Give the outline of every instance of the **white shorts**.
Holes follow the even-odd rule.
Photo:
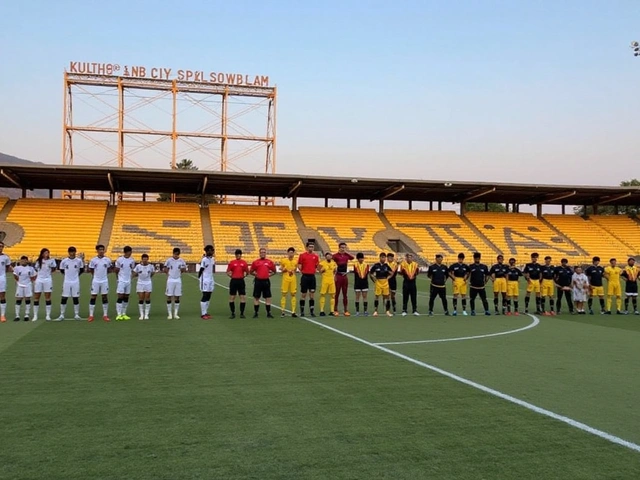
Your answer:
[[[182,296],[182,284],[181,280],[167,280],[166,291],[165,293],[167,297],[178,297]]]
[[[201,292],[213,292],[215,287],[214,280],[212,279],[207,279],[201,278],[200,281],[200,288]]]
[[[69,297],[75,298],[80,296],[80,284],[79,280],[74,282],[64,282],[62,290],[62,297],[70,298]]]
[[[48,279],[36,279],[35,283],[35,287],[34,289],[35,293],[51,293],[52,291],[52,279],[50,278]]]
[[[107,295],[109,292],[109,285],[108,281],[100,282],[96,281],[92,281],[91,288],[91,295],[100,295],[98,294]]]
[[[0,278],[0,292],[2,293],[6,292],[6,276]]]
[[[131,282],[126,282],[118,281],[117,284],[117,289],[116,293],[118,294],[129,295],[131,291]]]
[[[16,284],[16,295],[15,293],[16,298],[30,298],[32,295],[33,291],[32,287],[32,283],[30,282],[29,284],[21,286],[20,284]]]
[[[150,282],[138,282],[136,288],[136,292],[139,293],[151,293],[152,291],[152,283]]]

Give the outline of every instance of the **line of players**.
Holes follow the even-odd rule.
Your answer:
[[[512,257],[506,265],[502,254],[497,257],[497,263],[490,268],[481,262],[481,254],[475,252],[471,264],[464,263],[465,254],[458,254],[458,261],[448,266],[444,264],[442,255],[436,255],[435,262],[428,267],[427,276],[430,280],[429,316],[433,314],[435,300],[440,297],[446,315],[450,315],[445,285],[450,279],[453,284],[453,315],[458,315],[458,301],[462,305],[461,313],[467,316],[467,293],[469,293],[471,316],[476,314],[476,299],[480,297],[485,315],[491,315],[486,290],[487,283],[492,282],[494,295],[493,301],[495,314],[519,315],[520,280],[523,276],[527,284],[523,311],[528,314],[531,297],[535,300],[535,314],[554,315],[560,313],[563,297],[570,313],[585,314],[584,303],[588,303],[589,313],[593,314],[593,299],[599,298],[602,314],[611,314],[612,301],[616,299],[617,314],[627,314],[630,301],[634,312],[638,315],[637,302],[639,268],[635,264],[635,259],[630,258],[624,270],[617,266],[614,258],[607,267],[601,267],[599,257],[594,257],[592,265],[583,272],[581,266],[569,267],[567,259],[562,259],[560,266],[553,266],[551,257],[545,257],[544,264],[538,263],[539,255],[532,252],[530,261],[522,270],[516,266],[516,260]],[[346,251],[346,244],[341,242],[337,253],[326,253],[324,261],[320,261],[312,243],[307,243],[306,251],[297,256],[294,247],[288,249],[287,255],[279,264],[282,275],[281,308],[284,317],[288,298],[292,316],[296,316],[297,273],[301,273],[299,310],[304,316],[307,300],[310,316],[315,316],[316,273],[321,273],[320,304],[320,316],[326,315],[324,306],[327,298],[334,308],[328,314],[337,317],[339,300],[342,293],[343,315],[349,316],[347,291],[349,273],[354,273],[355,315],[360,315],[361,299],[364,315],[368,315],[368,301],[369,279],[375,284],[373,316],[378,316],[379,305],[383,302],[385,314],[391,317],[396,311],[397,276],[403,277],[402,294],[402,316],[407,315],[410,301],[413,315],[418,315],[416,278],[421,271],[411,254],[407,254],[401,263],[396,262],[393,254],[381,253],[373,266],[366,264],[363,253],[358,253],[355,257]],[[228,264],[227,273],[230,278],[230,302],[231,318],[235,318],[235,298],[240,295],[240,316],[244,318],[246,295],[245,276],[254,275],[254,317],[258,316],[260,299],[264,297],[268,317],[272,318],[270,277],[277,273],[276,263],[266,258],[266,249],[260,249],[260,258],[249,266],[242,258],[242,252],[236,249],[236,259]],[[622,311],[621,279],[625,281],[625,307]],[[608,287],[606,303],[603,280],[607,280]],[[349,270],[349,263],[355,259],[353,267]]]
[[[80,276],[84,273],[85,263],[77,254],[76,248],[72,246],[68,248],[68,256],[60,261],[59,265],[50,256],[49,249],[43,248],[33,265],[29,265],[28,257],[22,255],[17,265],[12,268],[10,258],[3,252],[4,244],[0,241],[0,322],[6,322],[6,281],[7,273],[12,273],[16,282],[15,321],[38,321],[41,295],[45,296],[45,320],[50,321],[51,317],[53,281],[52,274],[58,269],[64,277],[60,305],[60,315],[54,321],[64,321],[68,301],[70,297],[73,303],[74,319],[80,320]],[[88,322],[93,322],[97,300],[101,299],[103,320],[109,323],[109,274],[114,271],[117,276],[117,285],[116,320],[130,320],[127,314],[129,299],[132,289],[132,279],[137,279],[136,287],[140,320],[148,320],[151,308],[152,278],[156,271],[147,254],[142,254],[139,263],[132,258],[132,247],[124,247],[122,255],[114,262],[105,255],[105,247],[99,244],[96,248],[96,256],[91,259],[88,265],[88,271],[92,278]],[[187,264],[180,256],[181,252],[179,248],[174,248],[172,256],[164,264],[164,271],[167,275],[166,291],[168,318],[179,319],[180,298],[182,294],[181,275],[187,271]],[[210,298],[213,287],[213,247],[209,245],[205,249],[205,254],[200,265],[199,275],[203,299]],[[208,299],[202,303],[208,309],[209,304]],[[21,308],[24,303],[24,316],[21,318]],[[33,299],[33,317],[30,316]]]
[[[450,277],[453,282],[453,315],[457,315],[457,305],[460,298],[462,306],[462,313],[466,315],[466,303],[467,285],[470,291],[471,314],[475,316],[475,298],[480,296],[486,316],[490,314],[485,288],[490,279],[493,283],[495,313],[510,315],[513,307],[513,313],[519,316],[519,277],[524,277],[527,283],[525,298],[525,313],[529,313],[530,298],[535,297],[535,314],[554,315],[561,312],[562,299],[566,299],[569,312],[581,314],[585,314],[584,301],[588,304],[589,313],[593,314],[593,299],[599,298],[601,313],[611,315],[612,300],[616,299],[616,314],[628,314],[630,301],[635,315],[639,314],[637,305],[639,268],[635,264],[635,258],[629,258],[625,268],[618,267],[616,259],[611,259],[608,267],[601,267],[599,257],[593,257],[592,264],[583,271],[579,265],[572,269],[568,264],[568,260],[563,258],[560,266],[553,266],[551,256],[546,256],[543,264],[538,263],[539,256],[536,252],[531,254],[531,261],[521,270],[515,266],[516,260],[511,258],[508,265],[504,265],[504,256],[498,255],[496,264],[489,268],[481,262],[481,254],[473,253],[474,262],[469,265],[464,263],[465,254],[459,253],[457,262],[449,266],[443,264],[441,255],[436,255],[436,262],[428,267],[428,275],[431,280],[431,292],[428,312],[432,315],[434,299],[441,297],[446,316],[449,314],[446,292],[446,282]],[[624,311],[622,308],[621,279],[625,282]],[[603,279],[607,281],[607,297],[605,302]],[[500,295],[502,299],[501,310],[499,306]],[[554,289],[557,293],[554,299]]]

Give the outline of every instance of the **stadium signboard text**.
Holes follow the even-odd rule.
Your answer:
[[[165,80],[175,80],[187,82],[203,82],[217,84],[239,86],[248,86],[269,87],[269,77],[262,75],[249,75],[238,73],[227,73],[210,71],[183,69],[175,69],[160,67],[150,67],[134,65],[122,65],[114,63],[78,62],[71,61],[67,73],[94,75],[117,75],[134,78]]]

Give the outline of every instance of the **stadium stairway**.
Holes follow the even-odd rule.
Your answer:
[[[627,246],[634,256],[640,255],[640,224],[637,218],[632,218],[626,215],[594,215],[587,218],[609,232],[621,242]]]
[[[428,260],[421,255],[420,247],[414,240],[414,239],[397,229],[391,224],[383,212],[378,212],[379,217],[386,229],[378,232],[374,235],[374,242],[379,245],[387,245],[389,250],[401,254],[411,253],[418,263],[425,265]]]
[[[468,257],[473,251],[478,251],[483,254],[486,263],[490,263],[499,251],[475,230],[472,225],[467,224],[464,219],[452,211],[397,210],[386,210],[385,215],[391,225],[407,236],[413,239],[422,257],[432,262],[436,254],[442,254],[446,263],[456,262],[457,253],[464,252]]]
[[[11,200],[7,198],[0,198],[0,206],[1,204],[0,213],[0,221],[6,221],[8,215],[11,210],[16,203],[16,201],[15,200]]]
[[[209,207],[205,206],[200,208],[200,214],[202,226],[203,239],[204,245],[211,245],[215,248],[215,240],[213,236],[210,216]]]
[[[300,214],[296,209],[292,213],[293,217],[296,222],[298,228],[298,232],[304,244],[308,241],[313,240],[315,243],[316,250],[323,253],[329,251],[334,251],[329,248],[327,243],[320,234],[317,230],[307,227],[304,223]]]
[[[553,229],[546,223],[531,214],[519,213],[472,212],[468,212],[465,217],[501,251],[506,258],[514,257],[519,264],[523,264],[529,261],[531,253],[536,252],[542,257],[549,255],[556,261],[560,257],[567,257],[571,263],[585,260],[585,253],[579,249],[568,239]]]
[[[109,205],[106,210],[102,227],[100,235],[97,244],[99,244],[107,246],[107,252],[108,250],[108,245],[111,238],[111,234],[113,229],[116,211],[116,206],[113,205]]]

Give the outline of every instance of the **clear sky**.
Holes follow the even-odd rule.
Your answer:
[[[61,163],[62,72],[72,60],[262,74],[278,85],[278,173],[288,173],[404,177],[408,178],[614,185],[638,174],[640,94],[640,58],[634,58],[628,46],[631,40],[640,39],[640,2],[636,0],[554,0],[525,1],[472,0],[275,2],[233,1],[43,1],[4,2],[0,16],[0,152],[49,163]]]

